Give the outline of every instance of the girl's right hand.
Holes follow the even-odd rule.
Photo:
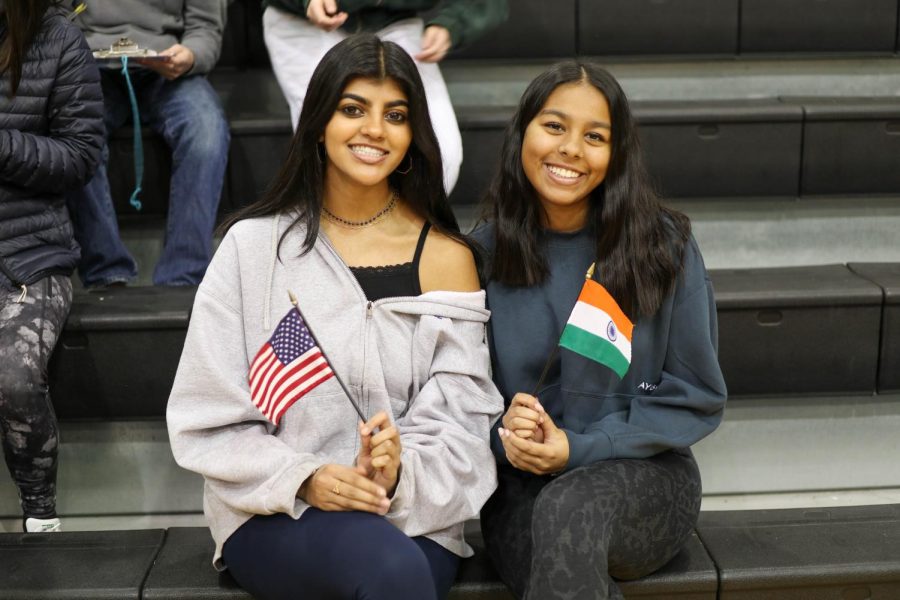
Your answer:
[[[513,398],[509,407],[501,420],[503,428],[512,432],[523,439],[529,439],[540,444],[543,440],[543,431],[540,426],[543,421],[544,415],[543,408],[536,397],[525,393],[517,393]]]
[[[383,515],[387,513],[390,505],[385,489],[368,479],[361,467],[351,467],[335,464],[326,464],[315,471],[301,486],[297,496],[308,504],[325,511],[361,511]]]

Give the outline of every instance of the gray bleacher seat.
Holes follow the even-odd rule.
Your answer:
[[[774,100],[706,100],[700,101],[634,102],[632,108],[640,127],[640,134],[648,171],[657,182],[665,197],[794,196],[798,194],[802,130],[802,112],[798,107],[786,105]]]
[[[250,596],[238,587],[227,573],[217,573],[211,565],[214,546],[208,530],[204,528],[169,528],[164,544],[145,584],[143,600],[186,600],[190,599],[247,600]],[[685,600],[716,600],[717,578],[715,566],[695,533],[680,554],[656,573],[636,581],[621,582],[623,592],[628,600],[668,600],[674,598]],[[475,551],[474,557],[463,560],[449,600],[512,600],[512,596],[500,581],[485,552],[482,539],[476,527],[466,534]]]
[[[802,105],[805,113],[801,194],[806,195],[839,194],[896,194],[900,189],[900,165],[897,158],[900,154],[900,97],[858,98],[843,98],[797,98],[784,100]]]
[[[168,397],[180,357],[196,287],[138,287],[114,290],[110,293],[77,293],[68,321],[51,359],[49,370],[54,407],[58,416],[63,419],[128,418],[164,415]]]
[[[164,544],[144,585],[142,600],[252,600],[252,596],[240,588],[227,572],[219,573],[212,566],[214,543],[207,528],[191,527],[174,527],[167,530]]]
[[[851,393],[870,394],[875,389],[881,324],[882,293],[880,288],[841,265],[730,270],[726,269],[711,270],[710,275],[716,294],[719,331],[719,358],[730,395],[825,394]]]
[[[718,567],[720,578],[719,600],[894,600],[900,597],[900,505],[887,505],[810,509],[757,510],[701,513],[698,533]]]
[[[741,0],[740,52],[872,52],[891,53],[895,50],[898,12],[898,0]]]
[[[578,16],[578,50],[580,55],[646,55],[697,54],[736,55],[738,44],[738,0],[580,0]]]
[[[900,335],[896,334],[900,317],[899,265],[893,264],[856,275],[843,265],[709,271],[716,291],[719,328],[719,357],[731,395],[872,393],[877,387],[882,391],[898,389]],[[56,408],[60,418],[118,418],[164,416],[166,402],[181,353],[195,288],[144,288],[119,289],[103,294],[77,293],[70,318],[50,363],[50,383]],[[882,324],[883,289],[865,277],[878,281],[889,291]]]
[[[718,578],[715,564],[695,532],[678,555],[666,565],[656,572],[639,580],[619,582],[620,587],[627,600],[717,600]]]
[[[859,275],[880,286],[884,294],[884,306],[882,320],[880,358],[878,381],[877,389],[879,393],[900,392],[900,263],[850,263],[849,268]]]
[[[79,532],[66,532],[47,534],[0,534],[0,598],[7,600],[140,600],[143,583],[163,542],[164,529],[147,530]]]

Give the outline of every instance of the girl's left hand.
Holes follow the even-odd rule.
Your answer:
[[[393,496],[398,481],[401,464],[401,446],[399,432],[384,411],[380,411],[367,422],[360,424],[359,429],[361,444],[357,464],[365,469],[368,477],[375,483],[386,489],[389,497]],[[379,432],[374,433],[377,428]]]
[[[543,433],[543,442],[539,443],[520,437],[514,432],[503,428],[499,429],[499,435],[509,461],[516,468],[539,475],[547,475],[562,471],[568,463],[570,450],[567,436],[565,432],[557,427],[550,417],[544,412],[540,427]]]

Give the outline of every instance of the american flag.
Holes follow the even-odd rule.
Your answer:
[[[269,420],[277,426],[283,414],[301,397],[334,375],[333,371],[315,341],[297,308],[293,307],[279,323],[270,339],[261,347],[251,364],[248,378],[252,402]]]

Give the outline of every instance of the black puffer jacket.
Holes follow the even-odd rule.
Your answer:
[[[10,85],[8,72],[0,76],[0,286],[11,290],[30,284],[52,273],[71,274],[79,258],[79,247],[75,241],[64,198],[64,191],[84,184],[94,171],[99,160],[104,133],[102,97],[97,66],[80,30],[60,14],[58,10],[51,8],[45,16],[40,30],[26,54],[16,97],[9,99]],[[4,19],[0,24],[0,41],[6,37],[6,24]]]

